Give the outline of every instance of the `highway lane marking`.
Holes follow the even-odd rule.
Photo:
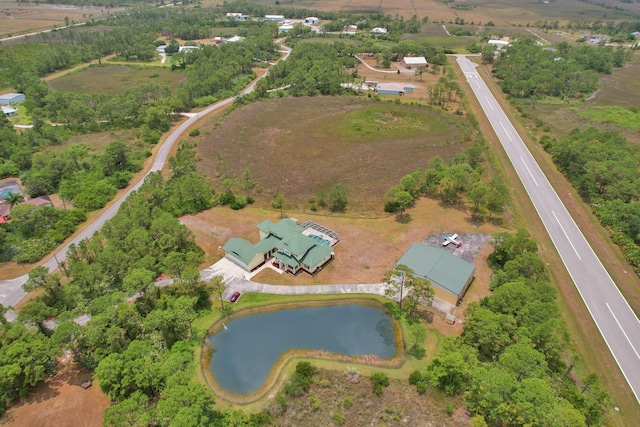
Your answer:
[[[485,99],[487,102],[492,111],[495,111],[490,102],[488,98],[488,97],[485,96]]]
[[[558,223],[566,238],[566,239],[570,244],[577,256],[580,261],[581,259],[575,247],[567,234],[565,230],[558,219],[554,211],[552,210],[551,212]]]
[[[622,327],[618,320],[613,311],[610,307],[608,303],[605,303],[611,314],[616,322],[623,333],[629,344],[638,358],[640,360],[640,356],[630,340],[624,329]]]
[[[513,142],[513,141],[510,135],[504,126],[502,122],[500,122],[500,124],[504,131],[507,135],[510,141]]]
[[[536,187],[540,187],[539,186],[535,178],[522,157],[520,157],[525,167],[529,173],[536,186]]]

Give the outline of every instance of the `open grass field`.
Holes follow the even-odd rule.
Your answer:
[[[613,130],[622,133],[630,144],[640,144],[640,133],[638,133],[638,114],[629,110],[634,107],[638,107],[638,97],[640,97],[640,81],[637,77],[640,73],[640,55],[635,53],[633,59],[625,67],[615,69],[611,75],[607,75],[601,78],[598,90],[586,102],[569,104],[555,103],[551,104],[539,103],[525,107],[524,111],[532,117],[539,118],[550,127],[550,134],[554,136],[563,136],[575,128],[583,129],[590,126],[594,126],[604,130]],[[535,138],[539,139],[543,132],[539,129],[532,128],[532,132]]]
[[[13,0],[0,0],[0,38],[45,29],[64,26],[67,17],[70,23],[79,22],[83,22],[90,17],[98,18],[109,12],[117,10],[112,8],[108,9],[106,7],[62,5],[58,4],[32,3],[20,3]]]
[[[212,178],[228,176],[239,177],[243,169],[249,168],[253,180],[262,191],[253,195],[261,205],[270,205],[274,192],[279,191],[287,198],[288,205],[302,208],[323,189],[328,195],[333,185],[342,184],[347,190],[349,202],[348,210],[353,212],[382,213],[384,192],[403,176],[427,165],[428,160],[438,155],[446,159],[468,148],[468,126],[462,118],[424,107],[413,107],[346,96],[342,97],[284,98],[254,103],[232,112],[227,116],[219,127],[210,121],[201,127],[199,137],[193,139],[202,158],[198,166],[199,171]]]
[[[186,77],[179,72],[173,71],[166,67],[156,67],[113,65],[88,67],[52,80],[48,81],[49,86],[54,89],[63,91],[89,93],[103,93],[109,95],[114,95],[123,93],[127,90],[140,84],[153,82],[169,84],[174,89],[182,82],[186,81]]]

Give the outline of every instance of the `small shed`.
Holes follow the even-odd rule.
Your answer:
[[[1,95],[0,96],[0,105],[11,105],[23,102],[25,101],[25,95],[21,93],[9,93]]]
[[[17,109],[14,108],[9,106],[3,106],[5,105],[1,106],[2,112],[7,118],[14,116],[16,116],[18,113]]]
[[[426,67],[428,66],[428,62],[425,57],[404,57],[401,61],[401,63],[404,67],[409,68],[416,68],[422,66]]]
[[[288,32],[294,28],[294,26],[290,24],[285,24],[281,26],[280,26],[278,30],[279,33],[286,32]]]
[[[307,17],[304,21],[304,23],[309,24],[318,24],[320,20],[319,18],[315,17]]]
[[[388,32],[387,28],[375,27],[370,32],[375,35],[386,35]]]
[[[410,93],[414,91],[414,86],[410,85],[406,85],[405,83],[404,88],[405,92],[409,92]]]
[[[456,319],[456,318],[453,314],[449,313],[447,313],[445,317],[445,323],[449,325],[455,325]]]
[[[404,95],[405,91],[404,85],[397,83],[379,83],[377,87],[377,93],[379,94],[400,95]]]

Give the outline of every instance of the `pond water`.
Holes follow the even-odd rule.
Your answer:
[[[243,316],[229,321],[221,331],[209,336],[210,347],[215,350],[210,361],[210,369],[220,387],[232,393],[245,395],[254,392],[263,384],[274,364],[284,352],[294,349],[321,350],[329,352],[354,356],[369,354],[376,355],[381,359],[393,357],[396,351],[394,325],[389,317],[378,308],[355,304],[291,309]]]

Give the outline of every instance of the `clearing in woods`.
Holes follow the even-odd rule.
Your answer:
[[[166,83],[173,89],[186,80],[184,74],[176,72],[164,67],[144,66],[106,65],[105,66],[89,67],[63,76],[48,82],[49,86],[54,89],[63,91],[87,93],[103,93],[109,95],[114,95],[123,93],[127,90],[144,83]]]
[[[252,103],[230,113],[220,124],[214,119],[205,122],[200,129],[200,136],[193,139],[202,158],[198,165],[198,171],[218,181],[215,185],[219,190],[221,181],[226,177],[233,177],[240,186],[243,169],[249,169],[253,181],[257,184],[251,195],[258,203],[269,206],[276,190],[284,195],[288,206],[302,208],[322,190],[328,195],[333,185],[342,184],[347,191],[348,211],[376,215],[382,214],[385,191],[405,175],[425,167],[435,155],[446,159],[467,149],[470,143],[470,128],[466,119],[430,108],[402,105],[390,102],[377,102],[351,96],[319,97],[282,98]]]

